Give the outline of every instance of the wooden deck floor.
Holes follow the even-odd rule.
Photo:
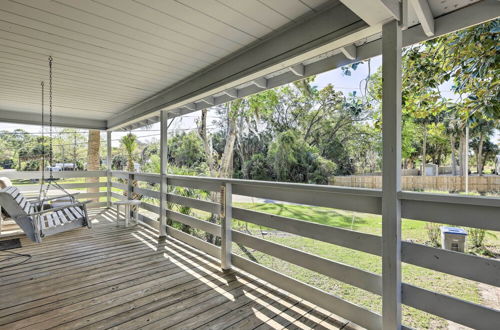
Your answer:
[[[28,328],[33,329],[73,329],[77,328],[98,329],[110,328],[123,329],[162,329],[166,328],[189,329],[245,329],[288,328],[347,329],[352,327],[347,322],[249,275],[238,271],[223,273],[214,259],[173,239],[159,246],[156,240],[156,233],[142,226],[131,228],[117,228],[113,222],[114,212],[107,210],[96,211],[93,230],[81,229],[46,238],[42,244],[35,245],[22,238],[23,247],[11,251],[31,255],[31,259],[13,267],[0,269],[0,329]],[[22,257],[6,260],[10,255],[0,250],[0,267],[20,262],[28,258]]]

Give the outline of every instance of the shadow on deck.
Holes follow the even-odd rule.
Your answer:
[[[31,259],[19,264],[25,257],[4,260],[11,255],[1,250],[0,268],[10,264],[15,266],[2,269],[0,275],[0,328],[10,329],[27,327],[35,329],[59,328],[64,329],[84,328],[95,329],[105,328],[138,329],[180,328],[185,329],[204,328],[225,329],[284,328],[311,328],[346,329],[351,327],[346,321],[245,273],[238,271],[223,273],[217,260],[170,237],[164,244],[158,245],[156,232],[146,227],[116,228],[114,221],[115,214],[112,210],[94,210],[93,230],[81,229],[46,238],[42,244],[36,245],[22,238],[23,247],[10,251],[32,255]]]

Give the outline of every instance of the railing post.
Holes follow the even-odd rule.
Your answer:
[[[111,172],[112,152],[112,133],[111,131],[107,131],[107,154],[106,158],[107,162],[107,207],[110,208],[111,206],[111,191],[112,193],[111,184]]]
[[[135,179],[135,177],[134,173],[129,172],[128,174],[127,193],[127,198],[128,200],[132,200],[134,191],[133,190],[133,183]],[[134,216],[132,207],[129,207],[129,214],[127,214],[127,219],[130,219],[130,217]]]
[[[168,154],[168,114],[166,110],[162,110],[160,114],[160,202],[159,233],[159,241],[166,239],[166,227],[167,223],[166,218],[166,211],[168,207],[167,202],[168,185],[167,180]]]
[[[383,122],[382,126],[383,148],[382,191],[382,282],[383,288],[382,329],[401,329],[401,205],[398,194],[401,190],[401,78],[401,64],[402,34],[399,22],[394,20],[383,25],[382,32],[382,75],[383,87],[382,114]]]
[[[231,260],[232,250],[232,236],[231,232],[232,228],[232,187],[231,183],[226,183],[221,186],[221,268],[224,270],[230,270],[232,266]]]

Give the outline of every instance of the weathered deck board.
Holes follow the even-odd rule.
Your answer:
[[[344,321],[296,297],[290,295],[248,274],[236,271],[226,273],[221,271],[219,261],[174,239],[168,239],[166,243],[158,245],[155,232],[143,226],[132,228],[116,228],[113,211],[103,210],[94,215],[94,228],[90,230],[84,228],[46,238],[42,244],[33,244],[22,238],[23,247],[14,252],[31,254],[31,259],[19,265],[3,269],[0,275],[0,329],[32,328],[37,329],[110,329],[161,329],[166,328],[189,329],[202,329],[307,328],[338,329],[344,325]],[[19,262],[20,258],[3,262],[1,266]]]

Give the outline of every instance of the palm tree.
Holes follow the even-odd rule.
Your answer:
[[[127,171],[132,172],[134,172],[135,169],[134,164],[134,155],[138,147],[137,138],[137,136],[131,133],[128,133],[128,134],[122,137],[121,142],[127,154]]]
[[[100,130],[89,130],[88,135],[88,144],[87,167],[87,171],[95,171],[100,169]],[[91,193],[95,193],[99,192],[99,187],[87,187],[87,192]],[[86,182],[91,183],[95,183],[99,182],[99,178],[87,178]],[[99,198],[98,197],[93,200],[98,202]]]
[[[131,133],[129,133],[121,138],[121,142],[127,154],[127,172],[134,172],[135,170],[134,162],[134,158],[136,151],[138,147],[137,136]],[[130,199],[140,199],[143,197],[137,193],[133,193]],[[134,187],[138,186],[138,183],[135,179],[132,183],[133,188]],[[123,195],[127,196],[127,192],[125,190]]]

